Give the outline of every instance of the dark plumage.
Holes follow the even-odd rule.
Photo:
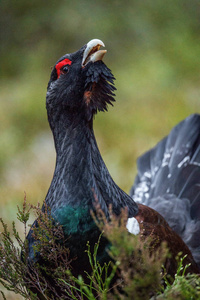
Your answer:
[[[138,159],[138,173],[134,185],[131,190],[131,195],[135,201],[146,205],[154,209],[158,212],[165,218],[172,229],[180,236],[190,249],[195,260],[200,268],[200,179],[200,115],[195,114],[190,116],[173,128],[169,135],[161,141],[157,146],[146,153]]]
[[[131,192],[131,197],[118,187],[110,175],[103,161],[96,142],[93,130],[93,116],[99,111],[107,111],[107,105],[113,103],[114,89],[113,82],[114,78],[111,72],[101,60],[106,51],[98,49],[104,44],[98,40],[92,40],[75,53],[67,54],[59,59],[52,71],[47,91],[46,104],[49,123],[53,134],[57,156],[54,175],[45,200],[47,205],[51,208],[51,213],[54,219],[62,225],[72,257],[78,256],[76,261],[72,262],[72,270],[75,275],[82,274],[87,267],[85,250],[87,239],[93,245],[98,239],[100,233],[91,216],[90,209],[95,210],[95,199],[97,199],[105,215],[109,217],[109,208],[111,204],[114,214],[119,215],[122,208],[128,207],[129,231],[131,231],[131,218],[135,217],[144,235],[152,234],[161,241],[166,240],[173,255],[172,259],[168,261],[170,274],[175,274],[175,255],[180,251],[188,254],[186,261],[191,263],[190,271],[199,272],[190,252],[186,245],[187,243],[199,264],[198,248],[200,244],[196,236],[200,235],[199,224],[200,212],[199,205],[200,201],[199,196],[198,177],[200,157],[199,151],[200,139],[199,129],[200,125],[200,116],[193,116],[187,119],[174,128],[170,135],[162,141],[152,150],[141,157],[138,162],[138,174]],[[27,237],[29,244],[29,259],[30,263],[39,259],[39,255],[35,256],[33,249],[34,240],[31,229]],[[109,259],[106,250],[108,244],[107,240],[103,239],[98,258],[102,262]],[[179,234],[181,238],[168,226],[167,222]],[[137,201],[149,206],[138,205]]]
[[[72,262],[73,273],[76,275],[82,274],[88,266],[87,254],[84,252],[88,239],[93,246],[97,241],[101,233],[91,217],[90,210],[95,208],[97,198],[101,208],[108,217],[109,213],[109,205],[112,205],[113,211],[116,215],[120,215],[122,207],[129,207],[129,216],[135,216],[138,210],[137,204],[132,199],[132,198],[119,188],[112,179],[104,163],[99,151],[95,138],[93,130],[93,116],[97,111],[107,110],[107,104],[111,104],[113,100],[113,93],[114,89],[113,82],[114,78],[111,72],[101,60],[89,61],[83,68],[82,63],[83,56],[88,47],[88,43],[78,51],[72,54],[68,54],[62,57],[56,64],[52,71],[47,90],[46,104],[49,123],[53,133],[56,151],[57,155],[54,175],[48,192],[45,200],[46,204],[50,207],[52,216],[63,226],[66,237],[71,237],[67,241],[67,245],[70,249],[71,257],[78,257],[78,260]],[[29,261],[37,261],[39,256],[36,257],[33,250],[34,241],[31,230],[28,235],[29,245]],[[68,65],[69,71],[61,73],[59,79],[57,67],[63,60],[72,62]],[[104,261],[106,252],[107,259],[109,259],[105,248],[108,242],[103,240],[102,254],[100,249],[98,258]],[[37,225],[37,221],[33,225]]]

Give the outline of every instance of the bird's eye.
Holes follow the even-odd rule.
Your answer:
[[[67,74],[69,70],[70,66],[72,62],[72,61],[68,59],[65,59],[56,64],[55,69],[56,67],[57,74],[57,78],[59,78],[61,74]]]
[[[61,74],[65,74],[68,73],[69,69],[69,67],[70,66],[66,65],[62,67],[60,71]]]

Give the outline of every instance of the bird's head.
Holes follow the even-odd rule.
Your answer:
[[[101,40],[93,39],[76,52],[71,54],[67,54],[59,59],[53,68],[47,90],[47,106],[48,114],[53,114],[60,111],[80,112],[89,122],[98,110],[103,111],[107,110],[107,104],[112,104],[115,88],[113,84],[114,77],[111,72],[101,60],[107,51],[105,50],[100,50],[100,47],[104,47],[104,44]]]

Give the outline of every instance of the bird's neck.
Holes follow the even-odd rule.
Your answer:
[[[112,205],[113,210],[116,214],[120,213],[122,207],[128,206],[130,210],[130,215],[134,216],[137,212],[137,207],[133,200],[114,183],[104,163],[99,151],[94,134],[92,121],[89,122],[85,120],[81,114],[71,113],[67,114],[67,112],[56,122],[54,122],[54,128],[52,128],[54,137],[57,156],[55,170],[52,182],[46,198],[46,203],[50,206],[52,211],[56,211],[62,207],[68,206],[71,209],[81,209],[81,214],[88,213],[88,207],[91,209],[96,201],[98,201],[103,211],[108,214],[109,205]]]

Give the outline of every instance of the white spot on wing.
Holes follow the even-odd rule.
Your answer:
[[[127,230],[132,234],[136,235],[139,234],[140,230],[139,224],[137,220],[135,219],[137,218],[131,217],[133,218],[128,218],[126,226]]]

